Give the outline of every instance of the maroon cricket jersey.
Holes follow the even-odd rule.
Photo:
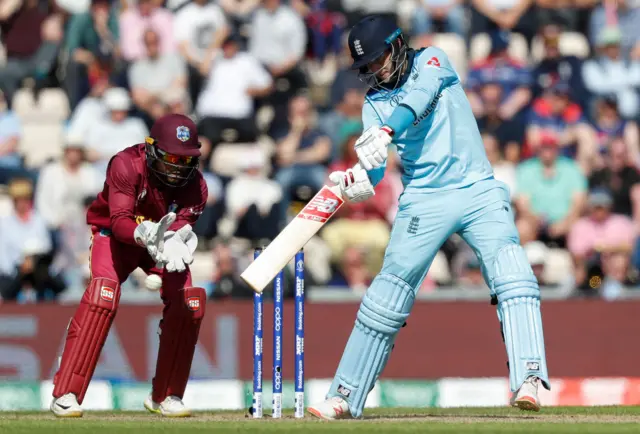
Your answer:
[[[187,184],[181,187],[171,187],[163,185],[147,168],[145,150],[145,144],[138,144],[125,149],[114,156],[109,163],[103,189],[89,208],[87,214],[87,223],[100,229],[109,229],[117,240],[130,244],[135,244],[134,231],[138,224],[145,220],[156,222],[169,212],[175,212],[177,216],[176,220],[169,230],[176,230],[187,224],[193,225],[202,213],[208,196],[206,183],[201,173],[197,172]]]

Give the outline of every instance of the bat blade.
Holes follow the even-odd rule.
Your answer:
[[[255,292],[260,293],[291,260],[295,255],[326,223],[340,208],[344,203],[339,186],[329,186],[325,185],[252,263],[240,276]]]

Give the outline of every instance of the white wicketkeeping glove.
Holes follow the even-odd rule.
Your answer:
[[[185,271],[187,265],[193,264],[193,254],[196,249],[198,242],[197,236],[192,230],[191,226],[188,224],[176,231],[169,231],[165,233],[164,250],[164,255],[166,259],[166,270],[169,272],[180,272]]]
[[[373,126],[369,128],[359,137],[354,146],[360,163],[364,169],[371,170],[380,167],[388,157],[388,146],[391,145],[393,132],[390,127],[384,126],[381,127]]]
[[[164,245],[165,233],[171,224],[173,224],[176,219],[176,213],[168,213],[157,223],[149,221],[144,221],[138,225],[134,231],[134,238],[137,244],[146,248],[152,259],[157,263],[162,266],[166,263],[166,259],[163,253]]]
[[[366,200],[375,195],[374,188],[370,181],[366,171],[358,163],[352,168],[348,169],[345,171],[337,171],[333,172],[329,175],[329,179],[335,184],[340,186],[343,195],[347,197],[349,201],[356,203]]]

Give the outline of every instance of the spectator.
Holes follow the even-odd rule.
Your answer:
[[[518,213],[518,219],[524,219],[538,234],[538,238],[549,244],[556,244],[560,247],[564,246],[565,238],[572,226],[580,216],[584,206],[587,181],[576,162],[566,157],[558,156],[558,142],[554,137],[545,136],[541,141],[537,151],[537,156],[522,163],[516,169],[516,202]]]
[[[233,31],[240,31],[242,26],[250,21],[253,13],[259,6],[262,0],[219,0],[218,2],[233,24]]]
[[[578,21],[579,17],[576,8],[578,2],[574,0],[535,0],[537,20],[539,24],[546,25],[551,24],[558,25],[568,29],[576,29],[578,26]]]
[[[535,154],[546,136],[552,136],[559,145],[562,156],[576,157],[584,173],[589,173],[594,162],[596,147],[594,131],[587,122],[579,105],[571,100],[569,86],[562,82],[558,82],[553,85],[540,97],[533,102],[529,115],[526,133],[526,144],[524,155],[528,156]]]
[[[594,172],[589,179],[589,189],[604,189],[608,190],[612,197],[612,212],[616,214],[629,216],[633,218],[640,230],[640,175],[629,156],[628,147],[624,141],[620,139],[615,139],[608,146],[604,155],[604,167]]]
[[[266,96],[272,89],[272,78],[255,57],[248,53],[240,51],[240,41],[238,35],[230,35],[225,41],[219,54],[213,59],[208,71],[208,77],[207,82],[198,99],[196,107],[196,113],[201,120],[198,126],[199,132],[211,142],[212,152],[219,143],[224,141],[223,132],[227,129],[233,129],[237,133],[234,141],[243,142],[255,142],[259,134],[255,118],[254,99]]]
[[[559,43],[562,32],[560,26],[554,24],[550,24],[542,27],[539,33],[542,40],[544,51],[543,57],[539,64],[534,68],[533,75],[535,97],[538,97],[551,86],[560,81],[568,84],[570,89],[570,95],[572,100],[578,102],[583,108],[587,108],[588,96],[582,78],[582,60],[573,55],[565,56],[560,53]]]
[[[180,9],[175,15],[174,26],[175,38],[179,52],[187,62],[189,77],[189,93],[192,101],[196,101],[203,84],[203,77],[201,71],[203,64],[207,64],[207,59],[212,56],[220,46],[228,31],[226,19],[222,8],[214,2],[207,0],[193,0]]]
[[[289,107],[289,129],[277,143],[276,156],[276,163],[277,171],[275,177],[276,181],[281,185],[284,195],[281,204],[281,215],[286,215],[290,200],[291,192],[297,186],[306,185],[317,191],[322,187],[326,178],[326,166],[331,154],[331,141],[316,128],[316,120],[317,116],[308,97],[304,96],[296,96],[291,101]]]
[[[208,195],[205,207],[202,214],[193,227],[194,232],[205,242],[199,243],[198,248],[207,248],[208,242],[218,235],[218,223],[224,212],[224,187],[220,178],[210,171],[205,170],[204,163],[201,157],[200,162],[200,169],[205,180],[207,187]],[[201,151],[202,153],[207,143],[202,143],[202,139],[200,138],[202,146]]]
[[[603,265],[601,261],[609,261],[609,268],[617,269],[622,265],[625,272],[629,262],[635,238],[635,229],[631,220],[626,216],[611,213],[613,199],[609,192],[605,190],[598,189],[590,192],[588,200],[588,214],[573,225],[567,240],[567,246],[574,260],[576,273],[576,281],[578,285],[583,286],[590,284],[588,277],[593,275],[592,269]],[[618,258],[612,258],[619,255],[623,257],[623,265]],[[615,271],[611,277],[615,278],[619,270]]]
[[[622,54],[621,47],[622,34],[618,28],[605,28],[599,34],[597,46],[599,56],[585,62],[582,72],[586,87],[589,91],[598,96],[604,96],[614,93],[617,99],[620,112],[623,117],[633,119],[637,117],[640,112],[638,93],[640,89],[640,61],[630,61]]]
[[[266,177],[266,157],[259,149],[252,154],[247,156],[242,161],[242,173],[230,181],[226,190],[226,216],[218,231],[225,237],[234,236],[251,240],[273,239],[278,235],[279,225],[284,217],[281,213],[278,205],[282,198],[282,189],[277,182],[270,180]]]
[[[308,52],[309,58],[307,72],[315,83],[319,85],[325,85],[332,82],[337,71],[337,59],[341,52],[343,43],[342,38],[346,23],[345,17],[340,13],[329,11],[327,0],[291,0],[291,5],[305,21],[309,35]]]
[[[146,35],[151,30],[156,36],[157,52],[161,55],[169,54],[175,52],[175,47],[173,31],[173,14],[167,10],[157,5],[154,0],[137,0],[135,6],[127,8],[121,15],[119,24],[120,28],[120,48],[123,58],[128,62],[133,62],[142,59],[148,55],[148,49]]]
[[[455,283],[456,287],[460,287],[469,290],[482,288],[484,284],[484,278],[480,263],[475,252],[467,245],[463,244],[460,249],[455,255],[452,262],[452,270],[455,277],[456,275]]]
[[[92,126],[89,131],[87,139],[87,157],[101,173],[105,174],[108,163],[112,156],[125,148],[144,141],[149,132],[144,123],[140,119],[127,116],[131,106],[131,100],[126,90],[121,88],[111,88],[104,93],[103,99],[108,112],[108,116]]]
[[[592,124],[595,130],[597,142],[597,147],[600,154],[605,153],[611,142],[617,139],[623,139],[628,146],[630,160],[636,164],[640,164],[640,150],[638,126],[636,122],[624,120],[620,117],[615,96],[606,96],[595,101],[595,115]]]
[[[6,48],[7,62],[0,70],[0,86],[10,103],[22,80],[28,77],[39,79],[47,77],[54,65],[62,37],[62,24],[59,16],[48,14],[39,4],[39,0],[16,0],[3,3],[3,7],[0,11],[0,24],[1,38]]]
[[[71,108],[74,109],[83,97],[88,94],[96,81],[115,75],[119,53],[118,47],[119,31],[117,14],[115,10],[110,10],[109,0],[91,0],[91,7],[90,12],[71,16],[65,36],[65,47],[69,55],[69,59],[66,72],[65,85]]]
[[[63,276],[68,288],[65,294],[72,290],[81,297],[90,279],[90,268],[89,270],[91,239],[91,229],[86,222],[86,214],[89,207],[95,199],[95,194],[84,198],[81,202],[81,209],[76,213],[70,213],[66,219],[62,222],[59,232],[59,245],[52,266],[53,273]]]
[[[286,128],[287,110],[288,102],[291,97],[307,86],[305,75],[299,66],[305,54],[307,45],[307,31],[301,17],[292,9],[280,0],[264,0],[260,8],[256,10],[250,27],[249,46],[249,52],[269,70],[275,81],[275,88],[268,100],[275,110],[274,118],[271,124],[271,135],[277,134],[276,130]]]
[[[495,178],[500,181],[505,183],[509,189],[511,198],[513,199],[516,188],[516,170],[513,163],[504,159],[497,140],[496,137],[488,133],[483,133],[482,136],[485,150],[488,159],[493,169]]]
[[[376,194],[368,200],[358,203],[345,202],[333,219],[323,229],[321,236],[330,248],[332,252],[332,259],[335,264],[341,264],[344,260],[344,254],[349,246],[365,251],[365,262],[370,276],[374,276],[380,271],[384,255],[390,236],[390,225],[386,218],[390,208],[393,204],[392,190],[389,178],[385,177],[376,187]],[[348,123],[341,130],[343,158],[330,165],[328,172],[343,171],[353,167],[358,161],[354,146],[362,130],[362,124]]]
[[[413,16],[413,22],[412,33],[415,35],[424,35],[433,33],[434,22],[443,26],[445,32],[450,33],[454,33],[465,39],[466,35],[466,23],[465,10],[461,0],[418,0]]]
[[[532,268],[534,274],[540,286],[550,286],[549,282],[546,281],[545,268],[546,260],[549,250],[543,242],[539,241],[532,241],[522,245]]]
[[[20,120],[12,111],[8,109],[4,95],[0,90],[0,184],[8,184],[11,179],[15,177],[31,177],[28,171],[24,168],[22,156],[19,154],[18,149],[22,133],[22,128]]]
[[[364,102],[365,95],[364,91],[357,89],[348,89],[345,93],[342,100],[338,103],[335,109],[321,116],[319,120],[319,126],[321,130],[330,137],[332,144],[332,161],[344,155],[344,151],[341,146],[345,143],[341,134],[342,128],[349,124],[354,123],[361,126],[362,106]]]
[[[68,125],[68,134],[72,136],[81,137],[87,137],[91,128],[104,118],[108,116],[108,110],[104,103],[103,95],[107,89],[111,86],[107,77],[104,77],[94,82],[88,95],[82,99],[72,112]]]
[[[507,50],[510,36],[508,32],[496,31],[491,34],[491,51],[488,57],[472,66],[467,81],[467,92],[474,114],[478,118],[480,127],[485,130],[492,132],[498,138],[508,160],[517,162],[519,155],[519,145],[522,141],[523,121],[523,110],[529,103],[531,99],[531,75],[528,69],[519,62],[509,56]]]
[[[489,32],[498,29],[517,32],[522,34],[530,41],[533,37],[537,25],[534,14],[531,11],[534,4],[534,0],[471,0],[472,9],[471,32],[473,34],[484,32]]]
[[[589,32],[589,38],[593,46],[601,43],[602,31],[608,27],[613,26],[617,26],[624,37],[621,42],[621,47],[622,57],[631,57],[640,60],[640,4],[634,0],[603,0],[600,5],[596,7],[591,16]]]
[[[64,223],[75,216],[83,213],[83,201],[87,196],[96,195],[102,188],[101,176],[85,159],[85,148],[81,137],[71,137],[67,138],[64,148],[64,154],[60,160],[48,164],[42,169],[37,185],[35,199],[35,207],[46,223],[49,229],[55,232],[59,230]]]
[[[30,285],[35,293],[38,300],[42,300],[53,297],[65,289],[64,283],[57,277],[50,274],[49,267],[52,261],[52,243],[44,220],[33,208],[33,184],[28,179],[14,179],[9,186],[9,195],[13,202],[13,211],[7,216],[0,219],[0,297],[5,300],[14,301],[20,296],[23,289],[26,285]]]
[[[150,29],[144,32],[143,36],[146,53],[145,57],[135,61],[129,70],[129,81],[133,101],[135,105],[142,113],[147,120],[148,127],[157,119],[170,112],[169,102],[166,98],[177,92],[182,95],[186,95],[187,90],[187,72],[183,58],[175,53],[161,52],[159,34],[154,30]]]

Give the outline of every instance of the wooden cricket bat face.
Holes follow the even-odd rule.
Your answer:
[[[258,293],[262,291],[296,254],[324,225],[340,208],[344,202],[338,185],[330,187],[325,185],[269,245],[259,257],[241,274],[241,278]]]

